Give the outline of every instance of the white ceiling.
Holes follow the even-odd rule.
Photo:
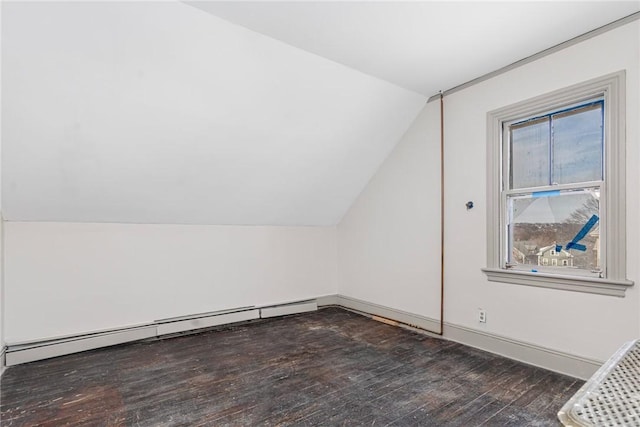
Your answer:
[[[428,96],[468,81],[640,10],[640,1],[537,1],[533,2],[437,1],[382,1],[289,1],[283,2],[259,1],[188,1],[191,5],[232,22],[305,50]]]

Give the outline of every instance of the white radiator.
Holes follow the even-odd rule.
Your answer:
[[[560,421],[566,426],[640,426],[640,347],[639,340],[634,340],[624,345],[605,363],[563,407],[558,414]]]

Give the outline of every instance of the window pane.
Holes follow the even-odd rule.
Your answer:
[[[599,192],[596,188],[585,190],[551,191],[508,197],[508,204],[510,223],[508,231],[509,237],[509,246],[508,263],[515,265],[520,264],[530,266],[534,269],[538,266],[556,266],[561,269],[581,269],[590,271],[600,268],[599,201]]]
[[[563,184],[602,180],[603,121],[602,108],[603,104],[600,102],[595,104],[567,112],[557,114],[552,117],[553,131],[553,182]]]
[[[548,116],[544,118],[533,120],[510,126],[510,188],[512,189],[550,185],[550,120]]]

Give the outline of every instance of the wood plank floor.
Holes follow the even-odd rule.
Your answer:
[[[328,308],[313,313],[266,320],[183,337],[117,346],[8,368],[2,379],[0,422],[4,426],[225,426],[319,425],[470,426],[557,426],[556,412],[583,383],[577,380],[454,343],[384,324],[338,308]]]

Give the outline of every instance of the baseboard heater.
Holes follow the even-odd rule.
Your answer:
[[[10,366],[75,353],[129,342],[158,337],[165,337],[170,335],[253,320],[313,311],[317,310],[318,306],[316,299],[257,307],[253,306],[234,309],[158,320],[148,324],[78,335],[62,337],[54,339],[8,345],[5,352],[5,365]]]
[[[308,301],[303,301],[273,306],[264,307],[260,308],[260,317],[265,318],[276,317],[300,313],[313,311],[317,311],[318,305],[316,300],[310,300]]]
[[[191,331],[218,326],[258,319],[259,317],[259,310],[252,307],[243,307],[243,308],[232,310],[226,310],[222,312],[210,313],[191,316],[184,316],[177,318],[167,319],[156,321],[157,337]]]
[[[144,325],[140,326],[74,336],[70,336],[53,340],[49,340],[15,345],[8,345],[5,355],[5,360],[6,366],[10,366],[64,355],[104,347],[150,338],[156,335],[156,329],[155,325]]]

